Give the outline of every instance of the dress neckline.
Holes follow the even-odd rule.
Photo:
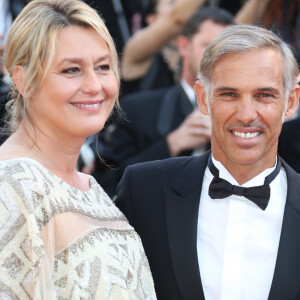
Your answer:
[[[25,157],[16,157],[14,158],[0,160],[0,164],[2,163],[14,161],[28,161],[37,166],[48,172],[49,174],[57,180],[61,181],[62,182],[66,185],[74,190],[84,193],[88,193],[93,190],[93,186],[94,182],[93,179],[95,179],[91,176],[86,174],[89,178],[89,189],[85,191],[77,188],[68,183],[60,177],[51,171],[42,164],[33,158]]]

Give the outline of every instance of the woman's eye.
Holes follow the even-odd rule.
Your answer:
[[[79,72],[79,68],[77,67],[71,67],[73,68],[68,68],[63,70],[62,73],[67,74],[75,74]]]
[[[110,65],[108,64],[104,64],[106,65],[101,65],[96,68],[101,71],[106,71],[110,70]]]

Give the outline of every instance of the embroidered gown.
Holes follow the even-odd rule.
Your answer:
[[[0,299],[113,299],[117,300],[134,299],[156,299],[150,269],[139,237],[123,215],[115,206],[93,177],[90,177],[90,189],[85,192],[74,188],[32,159],[26,158],[17,158],[0,162]]]

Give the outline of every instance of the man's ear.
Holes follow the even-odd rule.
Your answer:
[[[292,117],[295,113],[297,110],[299,102],[300,92],[300,86],[297,84],[292,90],[289,95],[289,97],[285,113],[284,118],[284,119],[288,119]]]
[[[20,94],[23,96],[24,92],[24,86],[23,88],[24,80],[24,75],[25,71],[23,66],[18,65],[13,69],[12,78],[12,79]]]
[[[199,82],[201,81],[197,80],[194,87],[197,99],[198,106],[201,112],[206,115],[209,115],[208,102],[207,104],[205,92],[203,85]]]
[[[179,35],[176,41],[178,50],[181,57],[185,58],[188,54],[188,48],[190,41],[187,37],[183,35]]]

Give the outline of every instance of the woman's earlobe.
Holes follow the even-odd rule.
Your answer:
[[[23,87],[24,81],[24,73],[25,71],[23,66],[21,66],[17,65],[13,70],[12,75],[12,79],[20,94],[23,96],[24,90],[24,85]]]

